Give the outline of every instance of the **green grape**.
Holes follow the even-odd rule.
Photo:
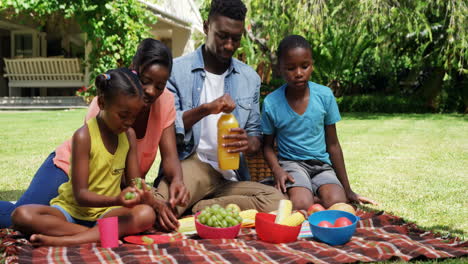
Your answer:
[[[231,226],[235,226],[239,224],[239,223],[236,219],[232,218],[229,220],[230,227]]]
[[[125,200],[131,200],[135,198],[136,196],[137,195],[133,192],[127,192],[124,197]]]
[[[200,223],[205,224],[206,224],[207,221],[205,216],[200,216],[202,217],[198,216],[198,219]]]
[[[235,218],[238,222],[242,222],[242,219],[238,214]]]
[[[136,188],[141,190],[142,188],[142,179],[140,178],[134,178],[133,180],[136,187]]]
[[[214,204],[210,207],[213,209],[216,208],[220,208],[222,207],[218,204]]]
[[[221,221],[221,225],[223,228],[228,227],[228,224],[226,220],[224,219],[222,220]]]
[[[220,214],[223,218],[227,216],[227,211],[226,213],[225,209],[221,209],[219,213],[219,216]]]
[[[226,216],[225,220],[229,225],[230,226],[234,226],[232,224],[234,220],[234,218],[233,217],[228,215],[229,216]]]
[[[213,226],[214,225],[213,218],[208,218],[207,223],[206,221],[206,225],[211,226]]]
[[[140,239],[146,244],[153,244],[154,242],[155,241],[151,238],[147,236],[144,236]]]

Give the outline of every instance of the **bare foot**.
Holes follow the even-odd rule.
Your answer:
[[[67,246],[71,245],[76,244],[69,240],[65,237],[59,237],[51,236],[40,234],[35,234],[31,235],[30,240],[31,244],[35,247],[46,246]]]

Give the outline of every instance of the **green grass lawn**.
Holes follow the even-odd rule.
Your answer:
[[[468,117],[460,115],[416,114],[383,115],[379,114],[343,114],[343,120],[337,124],[338,132],[345,157],[348,172],[353,189],[358,193],[378,201],[379,205],[370,208],[378,210],[384,210],[416,223],[421,227],[446,234],[449,233],[465,239],[468,228]],[[68,138],[83,122],[85,110],[69,110],[71,111],[0,112],[0,200],[16,200],[28,186],[35,172],[47,156],[55,147]],[[150,172],[149,179],[154,179],[157,170],[154,165]]]

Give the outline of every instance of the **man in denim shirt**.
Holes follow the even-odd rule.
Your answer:
[[[175,94],[175,105],[177,113],[176,124],[176,131],[179,157],[182,161],[183,178],[191,197],[186,207],[177,207],[177,214],[181,215],[186,209],[192,207],[193,213],[215,203],[225,206],[230,203],[237,203],[242,210],[255,208],[260,211],[272,211],[277,209],[278,201],[285,198],[276,188],[251,181],[243,154],[255,154],[259,149],[261,132],[260,123],[259,100],[260,79],[256,72],[249,66],[231,57],[239,46],[244,29],[246,6],[239,0],[213,0],[208,18],[204,25],[206,36],[206,43],[193,52],[174,61],[172,73],[167,88]],[[223,171],[218,168],[217,159],[217,133],[216,124],[222,112],[234,114],[239,123],[239,128],[233,129],[228,137],[235,141],[225,145],[236,152],[241,152],[241,160],[239,169],[235,171]],[[170,197],[167,182],[163,180],[158,187],[158,191],[167,201]]]

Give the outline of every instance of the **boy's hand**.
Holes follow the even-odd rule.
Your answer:
[[[130,208],[135,206],[136,205],[140,204],[141,197],[136,188],[132,187],[127,187],[118,195],[117,200],[117,204],[126,207]]]
[[[366,204],[378,205],[378,203],[370,199],[359,195],[352,191],[350,191],[346,193],[347,198],[351,203]]]
[[[275,180],[275,184],[274,187],[281,191],[281,192],[286,193],[287,189],[286,188],[286,182],[289,181],[293,183],[295,182],[294,178],[286,172],[280,167],[279,167],[273,171],[274,176]]]

